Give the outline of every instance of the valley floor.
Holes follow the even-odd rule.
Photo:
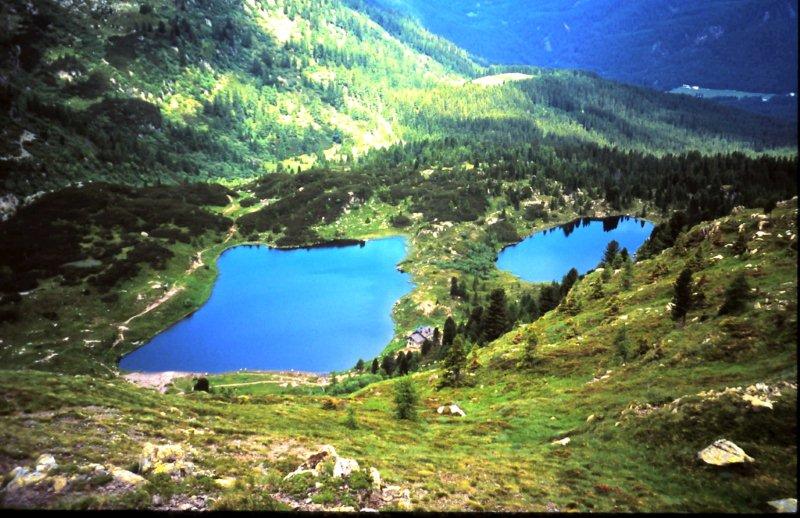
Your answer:
[[[796,497],[797,201],[783,203],[768,216],[747,210],[693,228],[659,256],[636,263],[632,289],[622,289],[618,274],[603,284],[604,298],[591,295],[601,272],[591,273],[573,288],[579,310],[569,313],[559,308],[473,352],[463,387],[439,389],[440,365],[410,375],[421,399],[417,421],[398,421],[393,413],[394,379],[381,381],[344,398],[298,393],[296,387],[256,383],[271,375],[242,374],[240,379],[211,378],[212,387],[230,386],[210,394],[188,391],[188,382],[178,382],[164,394],[115,378],[18,370],[0,371],[0,467],[5,474],[2,507],[209,509],[378,509],[550,511],[770,511],[770,501]],[[705,301],[690,312],[684,327],[671,321],[668,308],[676,276],[690,260]],[[723,437],[739,446],[755,461],[726,467],[709,466],[696,458],[699,451]],[[726,285],[742,271],[753,289],[746,311],[738,315],[716,316]],[[523,335],[532,332],[539,337],[538,363],[532,368],[519,368]],[[316,452],[329,451],[332,445],[341,458],[326,457],[320,468],[285,479]],[[381,482],[361,470],[337,479],[331,471],[349,464],[341,459],[354,459],[362,469],[377,468]],[[747,252],[736,257],[731,249],[739,232],[747,236]],[[437,413],[438,406],[455,403],[467,414],[463,417]]]

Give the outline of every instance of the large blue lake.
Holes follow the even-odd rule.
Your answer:
[[[648,221],[626,216],[599,219],[581,218],[568,224],[535,233],[517,244],[505,248],[499,255],[496,267],[510,272],[529,282],[540,282],[559,281],[573,266],[581,275],[597,266],[609,242],[615,240],[632,254],[639,249],[652,232],[653,224]]]
[[[368,241],[363,245],[292,250],[278,250],[263,246],[239,246],[224,252],[218,260],[219,274],[209,300],[195,313],[158,335],[150,342],[122,359],[120,367],[126,370],[152,372],[172,370],[215,373],[238,370],[295,370],[321,372],[351,368],[359,358],[370,359],[378,355],[393,336],[392,306],[414,287],[408,275],[397,270],[397,265],[406,256],[406,241],[402,236]]]

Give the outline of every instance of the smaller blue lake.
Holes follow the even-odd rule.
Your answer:
[[[586,218],[578,219],[568,224],[535,233],[517,244],[505,248],[499,255],[496,267],[510,272],[524,280],[531,282],[542,282],[559,281],[573,266],[581,275],[597,267],[609,242],[616,240],[620,245],[620,249],[625,248],[633,255],[651,234],[654,226],[652,222],[627,216],[619,216],[600,219]]]
[[[147,372],[178,371],[218,373],[239,370],[297,370],[311,372],[325,372],[353,367],[359,358],[370,359],[379,354],[393,336],[392,306],[414,287],[408,275],[397,270],[397,265],[406,256],[406,240],[400,237],[368,241],[363,245],[292,250],[278,250],[263,246],[241,246],[226,250],[218,260],[219,274],[209,300],[195,313],[158,335],[147,344],[123,358],[119,367],[126,370]]]

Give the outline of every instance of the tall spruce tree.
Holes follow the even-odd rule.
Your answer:
[[[743,273],[736,276],[728,287],[726,288],[724,301],[718,312],[721,315],[735,314],[740,312],[745,309],[746,303],[750,293],[750,288],[744,274]]]
[[[450,346],[453,342],[454,337],[455,339],[457,328],[454,319],[450,316],[445,320],[444,330],[442,338],[442,345],[445,347]]]
[[[372,363],[371,368],[370,370],[371,374],[377,374],[379,370],[380,367],[379,362],[377,358],[375,358]]]
[[[681,320],[685,325],[686,316],[692,305],[692,271],[688,268],[684,268],[679,275],[674,286],[674,293],[672,301],[672,319],[676,321]]]
[[[490,297],[490,304],[484,322],[484,334],[487,341],[493,341],[505,333],[508,329],[509,322],[507,308],[505,293],[503,289],[498,288],[492,291]]]
[[[443,384],[451,386],[458,386],[462,378],[463,373],[465,369],[467,360],[467,356],[463,336],[457,335],[454,340],[447,353],[444,360],[444,369]]]

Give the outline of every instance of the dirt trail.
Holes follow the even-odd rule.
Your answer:
[[[128,330],[127,326],[132,321],[156,309],[171,299],[183,290],[184,286],[178,286],[178,280],[175,285],[163,295],[155,301],[147,306],[144,310],[128,319],[118,326],[118,335],[111,347],[115,347],[124,340],[124,332]],[[203,258],[203,254],[212,248],[209,247],[197,252],[192,262],[183,275],[184,278],[193,274],[196,270],[205,265]],[[228,230],[223,243],[227,243],[237,231],[237,227],[234,223]],[[229,196],[232,205],[233,199]]]
[[[198,374],[188,372],[166,371],[168,372],[146,373],[130,373],[122,376],[122,378],[138,386],[157,390],[162,393],[166,392],[167,386],[177,379],[192,377]]]

